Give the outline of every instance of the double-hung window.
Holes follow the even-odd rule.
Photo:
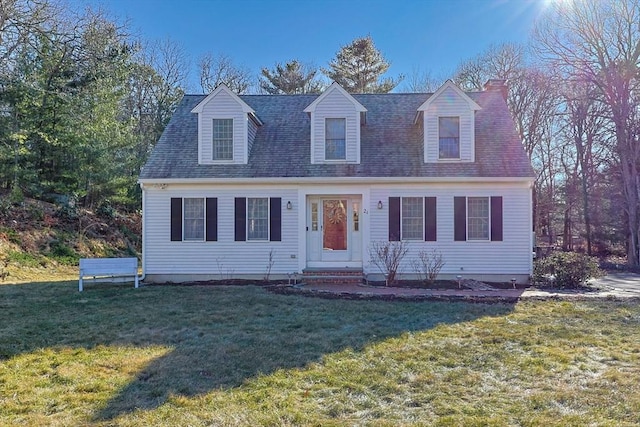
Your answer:
[[[439,141],[439,159],[460,159],[460,117],[439,117],[439,125],[438,129]]]
[[[195,198],[190,198],[172,197],[170,201],[170,239],[172,242],[187,241],[201,241],[214,242],[218,240],[217,213],[217,197]]]
[[[212,156],[213,160],[220,160],[224,161],[233,160],[233,119],[213,119],[213,147]]]
[[[346,160],[346,118],[325,118],[325,160]]]
[[[424,230],[423,226],[424,222],[424,199],[421,197],[402,197],[401,212],[401,240],[424,240]]]
[[[467,236],[468,240],[489,240],[490,236],[489,231],[490,218],[489,197],[467,197],[467,219],[468,225]]]
[[[389,241],[404,241],[408,240],[429,241],[437,242],[437,201],[436,197],[430,196],[424,197],[388,197],[389,209]]]
[[[269,240],[269,198],[247,198],[247,240]]]
[[[204,198],[184,198],[184,211],[183,220],[184,240],[196,240],[194,241],[204,240],[205,213],[204,210]]]
[[[454,196],[454,241],[503,241],[503,196],[480,197],[476,196],[472,197]]]

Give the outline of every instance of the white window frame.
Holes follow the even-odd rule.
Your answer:
[[[235,146],[234,142],[235,136],[234,128],[235,124],[234,122],[234,118],[230,117],[214,117],[211,121],[211,130],[212,134],[211,138],[212,148],[211,157],[213,162],[219,162],[224,163],[229,162],[233,162],[234,158],[234,150]],[[216,143],[215,126],[216,121],[231,121],[231,158],[215,158],[216,150]],[[222,141],[222,138],[217,140]]]
[[[490,197],[486,196],[468,196],[466,199],[466,221],[467,241],[491,241],[491,202]],[[471,216],[470,201],[473,199],[486,201],[487,207],[487,213],[486,217],[482,216]],[[486,220],[487,227],[486,230],[486,236],[471,236],[471,219],[475,219]]]
[[[438,146],[438,159],[446,161],[455,160],[461,160],[461,116],[438,116],[438,123],[437,127],[438,131],[438,136],[437,140]],[[441,129],[441,119],[457,119],[458,123],[458,138],[457,136],[458,150],[457,157],[443,157],[441,147],[441,135],[440,137]]]
[[[183,241],[188,242],[198,242],[205,241],[206,231],[206,205],[204,197],[190,197],[188,198],[183,198],[182,201],[183,206],[182,207],[182,225],[183,229],[182,231]],[[201,201],[202,205],[201,211],[202,215],[201,217],[187,217],[187,202],[188,200],[192,201],[197,200]],[[187,221],[197,221],[202,220],[202,237],[188,237],[186,231],[190,229],[187,225]]]
[[[261,242],[270,240],[270,197],[247,197],[246,202],[246,241],[256,241]],[[250,204],[250,200],[266,200],[266,218],[251,218],[250,215],[251,212],[249,204]],[[266,220],[266,236],[257,238],[255,237],[251,237],[250,224],[251,220]]]
[[[401,240],[406,241],[423,241],[425,233],[424,202],[424,197],[420,196],[408,196],[406,197],[401,197],[400,204],[400,228]],[[420,234],[414,237],[405,237],[405,217],[404,200],[406,199],[418,199],[421,213],[420,216],[421,227]],[[414,219],[418,218],[417,216],[415,217],[407,217],[407,219]]]
[[[324,146],[325,160],[331,162],[343,162],[347,160],[347,119],[344,117],[326,117],[324,120],[324,129],[325,133],[324,138]],[[344,146],[344,157],[340,158],[330,158],[327,156],[328,152],[328,143],[329,139],[327,137],[327,125],[329,120],[341,120],[344,124],[344,138],[342,139]],[[331,141],[340,141],[340,139],[333,138]]]

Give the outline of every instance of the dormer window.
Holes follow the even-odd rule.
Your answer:
[[[225,85],[221,84],[194,107],[191,112],[197,114],[198,136],[198,164],[204,165],[221,164],[247,164],[252,145],[256,135],[258,127],[263,126],[262,122],[251,107]]]
[[[229,161],[233,161],[233,119],[213,119],[213,139],[212,160],[221,161],[227,160]]]
[[[424,135],[424,163],[452,163],[475,162],[476,143],[475,138],[475,115],[481,108],[469,95],[464,92],[449,79],[418,108],[415,118],[415,124],[422,118]]]
[[[346,160],[346,118],[325,118],[325,160]]]
[[[439,139],[439,159],[460,159],[460,117],[439,117],[438,131]]]
[[[337,163],[360,164],[360,134],[363,114],[367,111],[364,106],[335,82],[305,108],[303,112],[310,113],[310,159],[312,164],[333,164]]]

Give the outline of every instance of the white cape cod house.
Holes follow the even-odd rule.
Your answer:
[[[139,177],[143,200],[143,273],[147,282],[248,278],[262,279],[270,269],[270,278],[283,278],[312,269],[380,273],[370,261],[369,248],[373,242],[405,241],[410,249],[401,266],[402,277],[412,278],[411,260],[421,251],[436,249],[446,262],[440,274],[444,279],[459,276],[494,281],[527,281],[532,271],[532,200],[533,170],[520,141],[505,101],[504,81],[490,79],[484,91],[465,93],[449,80],[433,94],[349,94],[335,82],[320,95],[237,95],[222,85],[208,95],[187,95],[181,101]]]

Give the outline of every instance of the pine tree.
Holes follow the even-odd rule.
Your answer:
[[[396,78],[382,78],[383,74],[389,69],[390,63],[386,61],[381,52],[376,48],[371,36],[357,38],[349,44],[344,46],[337,52],[336,56],[329,64],[329,68],[322,70],[324,74],[351,93],[387,93],[394,89],[403,79],[402,74]]]
[[[294,94],[317,93],[321,92],[323,85],[320,81],[316,79],[317,70],[310,67],[302,65],[299,61],[294,59],[283,65],[278,63],[272,71],[263,67],[261,71],[260,88],[269,94]]]

